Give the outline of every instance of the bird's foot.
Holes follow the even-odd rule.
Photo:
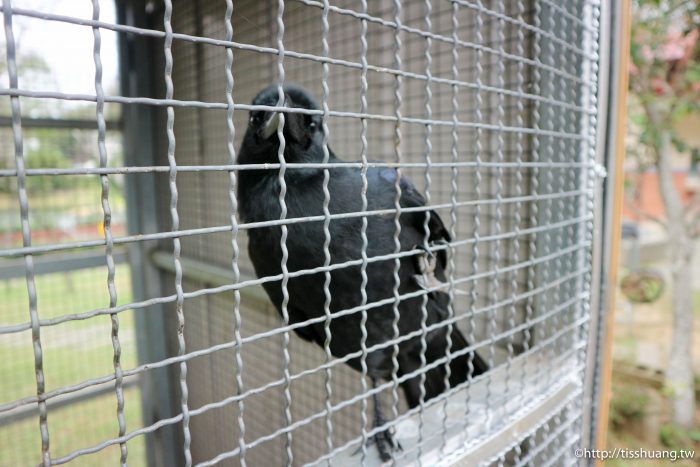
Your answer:
[[[384,462],[390,461],[393,457],[392,453],[399,450],[403,450],[403,449],[399,442],[394,439],[391,429],[387,429],[377,433],[373,437],[373,442],[376,443],[380,458]]]
[[[390,429],[386,429],[377,433],[368,440],[365,446],[371,446],[376,444],[380,459],[384,463],[390,461],[393,457],[391,452],[398,451],[402,451],[403,449],[400,443],[394,439],[393,435]],[[362,446],[353,453],[353,455],[358,455],[362,450]]]

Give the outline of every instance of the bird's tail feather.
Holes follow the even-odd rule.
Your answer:
[[[466,381],[470,376],[474,377],[488,371],[488,364],[475,352],[469,352],[453,358],[450,362],[450,372],[449,383],[450,387],[454,387]],[[446,366],[442,364],[425,372],[424,397],[425,402],[441,394],[446,390],[445,384]],[[431,339],[428,343],[425,355],[427,365],[445,356],[447,348],[446,333]],[[401,383],[408,403],[411,408],[419,405],[421,396],[421,378],[418,376]],[[465,337],[456,327],[450,334],[452,342],[450,352],[452,354],[468,347],[468,343]],[[415,368],[420,368],[420,363],[416,362]]]
[[[475,352],[470,352],[459,356],[451,360],[450,365],[451,374],[450,377],[450,385],[453,387],[467,380],[470,374],[469,369],[472,366],[471,377],[474,377],[486,372],[489,368],[487,363]],[[458,329],[453,328],[451,335],[452,344],[450,353],[455,353],[470,346],[463,334]]]

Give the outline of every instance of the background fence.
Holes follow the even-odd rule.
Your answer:
[[[329,107],[329,144],[345,161],[380,160],[397,165],[452,230],[450,276],[466,294],[454,295],[455,322],[494,370],[413,412],[400,400],[394,426],[404,449],[395,455],[398,465],[419,459],[428,464],[458,459],[502,465],[562,465],[576,463],[572,449],[588,444],[592,366],[587,363],[595,272],[593,257],[596,183],[600,22],[602,6],[596,1],[337,1],[243,2],[122,0],[73,6],[4,0],[5,51],[0,86],[0,250],[3,299],[0,304],[0,387],[0,465],[43,464],[121,462],[134,464],[259,465],[378,462],[373,446],[355,453],[372,428],[368,385],[357,372],[332,359],[328,387],[325,350],[289,335],[261,287],[247,257],[247,238],[230,198],[236,179],[235,154],[247,126],[249,103],[261,88],[280,79],[305,86]],[[60,43],[68,51],[82,37],[90,46],[92,89],[71,89],[52,79],[52,61],[42,60],[42,46],[31,49],[33,33]],[[102,73],[113,64],[102,57],[119,42],[120,91]],[[391,384],[384,386],[379,395],[391,406]],[[171,216],[175,198],[178,222]]]

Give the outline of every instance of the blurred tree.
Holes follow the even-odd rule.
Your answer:
[[[38,149],[31,149],[25,152],[26,168],[30,169],[39,168],[68,168],[70,165],[64,153],[55,149],[38,147]],[[27,188],[30,193],[45,193],[53,191],[57,189],[63,189],[71,187],[79,180],[69,180],[75,177],[60,176],[33,176],[27,178]]]
[[[24,128],[23,133],[25,148],[26,167],[31,169],[48,168],[68,168],[80,165],[98,165],[98,157],[95,132],[74,129],[36,128]],[[95,119],[95,103],[82,104],[74,102],[67,106],[62,100],[32,99],[22,99],[22,116],[82,120]],[[34,90],[39,89],[56,89],[57,85],[51,69],[44,57],[34,51],[17,48],[17,70],[21,88]],[[61,176],[55,177],[42,176],[28,178],[27,187],[34,193],[44,193],[54,189],[63,189],[89,185],[94,182],[94,177],[80,176]],[[0,169],[14,169],[15,164],[14,144],[0,145]],[[12,177],[0,177],[0,193],[12,193],[16,191],[16,179]],[[0,53],[0,86],[8,86],[8,74],[6,54]],[[110,166],[119,166],[122,162],[121,147],[108,147],[109,162]],[[108,104],[104,107],[106,120],[118,120],[120,115],[120,105]],[[12,115],[9,98],[0,99],[0,116],[8,117]],[[11,127],[0,128],[0,140],[12,141]],[[121,177],[111,177],[111,182],[117,190],[121,189]],[[5,42],[0,38],[0,51],[5,51]],[[22,29],[16,35],[21,36]],[[18,36],[16,43],[21,43]]]
[[[19,86],[23,89],[37,89],[46,88],[46,83],[55,84],[55,79],[47,62],[41,55],[33,51],[26,51],[18,50],[16,60],[17,72],[19,79]],[[22,115],[27,116],[39,115],[43,116],[50,114],[52,110],[58,108],[63,105],[60,101],[51,103],[47,105],[46,101],[42,99],[22,99]],[[9,80],[5,50],[6,46],[4,41],[0,41],[0,63],[0,84],[4,87],[9,86]],[[0,99],[0,115],[5,116],[11,116],[10,99]]]
[[[700,190],[692,194],[674,182],[673,171],[681,167],[691,177],[691,171],[696,169],[700,148],[691,146],[677,131],[679,120],[700,116],[700,5],[694,0],[634,0],[630,79],[630,126],[638,132],[628,154],[632,158],[638,172],[652,166],[658,175],[658,187],[665,211],[663,218],[654,217],[653,220],[663,225],[668,233],[673,291],[673,332],[668,365],[666,372],[667,391],[671,398],[673,411],[673,421],[684,428],[693,427],[695,415],[694,382],[692,361],[693,339],[692,269],[694,248],[700,226]]]

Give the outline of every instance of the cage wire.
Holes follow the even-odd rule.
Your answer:
[[[575,465],[574,449],[589,442],[584,424],[592,408],[584,402],[591,307],[596,180],[596,151],[601,3],[596,0],[439,1],[286,1],[117,0],[114,19],[103,17],[108,1],[85,2],[83,14],[26,0],[2,0],[5,59],[0,86],[0,192],[2,307],[0,337],[4,358],[0,388],[0,465],[119,462],[123,465],[379,465],[380,459],[372,437],[389,427],[402,448],[392,452],[395,464]],[[372,256],[366,225],[377,215],[398,221],[407,208],[396,201],[391,209],[371,211],[364,190],[359,212],[330,212],[328,147],[366,177],[370,168],[392,168],[414,183],[427,202],[412,212],[433,211],[442,218],[452,239],[432,248],[448,252],[447,316],[437,324],[426,323],[425,304],[432,289],[401,293],[397,272],[401,259],[422,252],[401,250],[399,227],[392,232],[395,252]],[[321,117],[325,147],[323,213],[315,216],[286,217],[285,171],[297,168],[280,154],[280,163],[250,166],[236,160],[251,110],[305,113]],[[46,26],[81,32],[91,42],[94,89],[70,93],[34,74],[22,41]],[[260,286],[280,280],[285,297],[290,279],[323,274],[325,307],[302,324],[321,324],[327,338],[321,347],[302,340],[293,331],[303,325],[289,318],[289,297],[277,311]],[[491,369],[443,392],[410,408],[398,384],[416,376],[424,384],[427,371],[475,350]],[[236,188],[242,171],[267,170],[279,177],[281,218],[247,223],[240,218]],[[400,303],[416,296],[424,302],[420,329],[376,344],[368,344],[367,316],[385,304],[398,316]],[[377,348],[394,348],[412,338],[420,339],[422,365],[416,372],[370,384],[366,358]],[[289,270],[286,236],[296,223],[322,223],[324,264],[305,270]],[[247,231],[278,228],[282,237],[281,275],[257,277],[248,256]],[[301,84],[317,97],[319,109],[250,105],[254,96],[267,85]],[[345,218],[361,218],[361,256],[344,262],[331,262],[329,225]],[[362,303],[350,309],[332,309],[331,282],[334,270],[360,267]],[[360,316],[364,327],[358,353],[332,355],[330,321],[351,313]],[[381,261],[395,263],[393,286],[382,304],[367,300],[367,265]],[[459,354],[448,345],[441,360],[426,362],[427,332],[455,328],[465,335],[470,346]],[[103,39],[107,34],[119,43],[120,91],[106,87],[103,77]],[[384,426],[373,426],[373,395],[388,409]],[[55,35],[68,52],[76,35]],[[361,372],[344,364],[359,357]]]

